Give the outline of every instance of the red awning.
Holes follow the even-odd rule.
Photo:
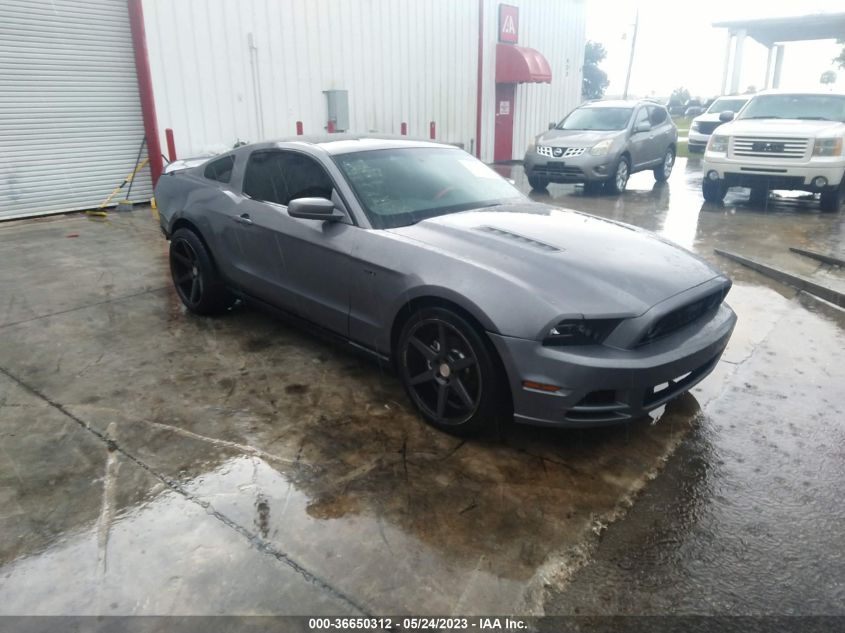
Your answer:
[[[541,53],[531,48],[499,43],[497,47],[496,58],[496,83],[524,83],[528,82],[551,83],[551,70],[548,62]]]

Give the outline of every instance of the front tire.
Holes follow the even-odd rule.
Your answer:
[[[820,194],[820,209],[825,212],[838,212],[845,201],[845,177],[838,188],[832,191],[825,191]]]
[[[183,228],[174,232],[170,241],[169,257],[172,279],[178,295],[189,311],[201,315],[213,315],[224,311],[230,304],[230,296],[220,277],[207,249],[196,233],[189,229]]]
[[[630,165],[626,157],[622,156],[617,163],[613,173],[608,179],[605,186],[606,190],[613,194],[620,194],[625,191],[630,174]]]
[[[676,156],[674,148],[669,147],[664,155],[662,164],[657,168],[653,170],[654,176],[657,182],[666,182],[669,178],[672,172]]]
[[[548,179],[533,175],[529,173],[527,176],[528,181],[532,189],[537,191],[541,191],[546,190],[549,183]]]
[[[510,411],[509,401],[502,396],[507,393],[507,385],[496,361],[491,344],[483,338],[483,334],[463,316],[443,307],[423,308],[411,316],[402,329],[395,352],[398,374],[409,397],[427,422],[438,429],[457,435],[475,435],[484,430],[497,429]]]
[[[727,190],[723,180],[712,180],[705,178],[702,182],[702,193],[705,201],[716,204],[722,203],[726,194]]]

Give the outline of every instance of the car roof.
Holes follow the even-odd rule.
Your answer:
[[[293,136],[260,143],[256,143],[245,146],[251,149],[300,146],[317,147],[330,154],[335,155],[361,151],[406,148],[455,148],[455,145],[428,140],[396,135],[341,133]]]
[[[751,97],[763,95],[785,95],[808,96],[845,96],[845,93],[837,91],[815,90],[798,90],[776,89],[765,89],[753,94],[736,96],[746,96]]]

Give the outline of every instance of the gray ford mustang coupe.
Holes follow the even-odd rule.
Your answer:
[[[236,298],[275,309],[393,363],[411,400],[430,424],[455,433],[476,432],[510,418],[529,424],[581,427],[618,423],[640,416],[689,390],[715,367],[732,333],[737,317],[724,302],[731,280],[694,255],[646,230],[531,201],[480,161],[452,146],[406,139],[335,134],[245,145],[197,166],[168,171],[155,188],[162,230],[170,241],[170,266],[177,293],[190,311],[204,316],[226,310]]]

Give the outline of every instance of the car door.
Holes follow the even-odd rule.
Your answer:
[[[250,172],[251,156],[244,178],[244,193],[250,197],[243,207],[242,235],[250,235],[256,248],[246,256],[253,293],[265,301],[294,313],[346,337],[348,330],[350,265],[359,229],[350,222],[321,221],[293,218],[286,212],[289,200],[304,197],[320,197],[331,199],[349,216],[330,177],[317,160],[303,153],[285,150],[261,150],[263,154],[254,157],[257,171]]]
[[[631,135],[629,139],[629,152],[631,156],[632,164],[632,172],[641,169],[648,165],[650,161],[654,161],[651,125],[647,106],[640,106],[635,114],[631,130]],[[644,124],[648,125],[648,130],[638,131],[638,127]]]
[[[676,142],[676,131],[665,109],[659,106],[648,106],[649,110],[649,116],[652,127],[653,138],[651,142],[653,152],[654,160],[658,162],[662,160],[668,147]]]

